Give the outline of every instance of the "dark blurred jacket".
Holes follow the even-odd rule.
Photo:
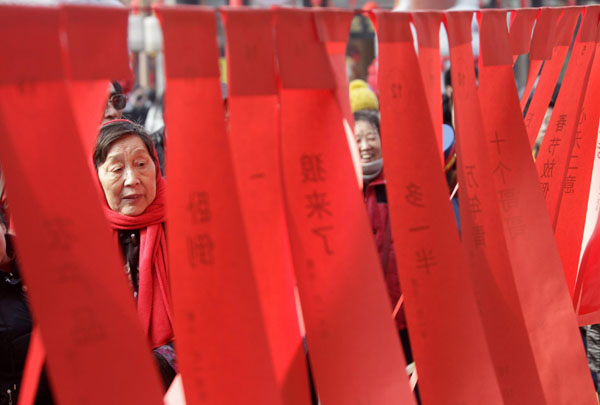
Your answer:
[[[23,290],[17,262],[14,258],[13,239],[7,234],[7,254],[13,258],[7,265],[0,269],[0,405],[17,404],[17,400],[32,329],[32,322],[27,298]],[[37,397],[35,403],[39,405],[53,404],[45,373],[43,373],[40,379]]]
[[[382,172],[377,177],[367,184],[364,190],[365,201],[383,271],[392,308],[393,309],[402,294],[398,274],[395,254],[393,246],[393,241],[387,199],[385,180]],[[401,330],[406,328],[406,322],[403,308],[397,315],[395,320],[397,328]]]

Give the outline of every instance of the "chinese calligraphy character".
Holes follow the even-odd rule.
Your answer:
[[[80,345],[86,345],[96,343],[105,339],[106,337],[106,332],[93,308],[88,306],[73,308],[70,312],[71,327],[70,335],[73,339],[75,344]]]
[[[413,227],[408,229],[410,233],[411,232],[415,232],[424,231],[429,229],[429,226],[416,226],[418,227]]]
[[[543,178],[549,178],[553,176],[553,169],[555,165],[555,162],[553,158],[552,161],[548,160],[543,164],[543,172],[541,176]]]
[[[550,139],[550,144],[548,148],[549,151],[551,155],[554,155],[555,151],[556,148],[560,146],[561,137],[555,136],[554,137]]]
[[[509,233],[511,237],[511,238],[515,238],[524,234],[525,228],[525,224],[521,217],[517,216],[513,216],[515,217],[510,217],[506,219],[506,223],[508,227]]]
[[[509,210],[518,206],[517,196],[515,190],[511,188],[507,189],[503,189],[498,192],[500,199],[500,203],[502,208],[505,212]]]
[[[576,176],[572,175],[569,175],[565,177],[565,181],[563,189],[564,194],[570,194],[575,192],[574,188],[576,180]]]
[[[500,145],[502,142],[506,142],[506,139],[504,139],[500,138],[498,133],[496,131],[494,140],[490,141],[490,143],[495,143],[497,148],[498,154],[501,154],[501,150]]]
[[[465,166],[466,171],[467,183],[468,187],[477,188],[478,188],[478,184],[475,178],[473,170],[475,169],[475,168],[474,164],[470,166]]]
[[[305,154],[301,156],[302,181],[303,183],[310,182],[320,182],[325,180],[325,172],[322,161],[321,154],[309,155]]]
[[[327,255],[333,255],[334,252],[332,250],[329,244],[329,242],[325,233],[326,231],[330,231],[334,229],[333,226],[327,226],[325,227],[313,228],[312,231],[314,233],[318,236],[322,238],[324,246],[325,251]]]
[[[45,221],[43,228],[50,249],[63,250],[70,250],[74,241],[76,240],[76,235],[73,229],[73,224],[71,218],[61,217],[56,218]]]
[[[549,183],[547,182],[542,182],[541,185],[542,192],[544,196],[544,198],[546,198],[549,191]]]
[[[579,149],[581,149],[580,140],[581,142],[582,136],[582,131],[577,131],[576,133],[575,146]]]
[[[195,267],[202,264],[206,265],[210,265],[214,264],[214,244],[210,235],[206,234],[199,234],[187,237],[188,256],[188,261],[191,266]]]
[[[479,200],[477,195],[473,196],[475,197],[469,197],[468,200],[468,204],[469,212],[472,214],[478,213],[482,212],[481,207],[480,200]]]
[[[320,193],[316,191],[311,194],[306,195],[307,200],[307,204],[306,206],[309,210],[307,217],[310,218],[316,214],[321,220],[323,215],[332,215],[328,208],[330,206],[330,202],[326,198],[327,193]]]
[[[196,224],[199,223],[204,223],[210,221],[211,214],[210,209],[208,198],[208,193],[204,191],[200,192],[191,192],[189,193],[187,209],[190,213],[192,219],[192,223]]]
[[[500,173],[502,180],[503,184],[505,184],[506,183],[505,178],[505,172],[507,171],[511,171],[509,168],[500,161],[499,160],[498,166],[494,169],[493,173],[500,171]]]
[[[416,252],[417,266],[415,266],[419,269],[425,269],[426,274],[430,274],[430,268],[437,266],[437,262],[435,258],[431,249],[422,249]]]
[[[566,124],[567,115],[565,114],[561,114],[556,124],[556,130],[557,132],[561,132],[563,131]]]
[[[473,233],[473,236],[475,247],[485,247],[485,231],[483,226],[481,225],[473,225],[472,229]]]
[[[421,191],[421,187],[411,182],[406,188],[407,192],[405,196],[406,200],[411,204],[418,207],[424,207],[423,200],[423,194]]]

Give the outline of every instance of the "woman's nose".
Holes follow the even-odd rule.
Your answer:
[[[131,168],[126,168],[125,171],[125,181],[124,185],[127,186],[132,186],[138,183],[139,183],[139,177],[135,170]]]
[[[368,141],[367,143],[366,139],[362,138],[363,139],[359,139],[358,144],[359,150],[366,150],[368,147]]]
[[[113,107],[111,103],[108,103],[108,104],[105,109],[104,118],[109,119],[117,119],[118,117],[118,111]]]

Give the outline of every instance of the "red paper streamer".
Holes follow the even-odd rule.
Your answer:
[[[579,333],[566,287],[559,257],[548,216],[541,214],[544,204],[537,177],[533,165],[514,80],[510,45],[506,24],[505,10],[481,10],[480,31],[482,65],[479,72],[479,96],[490,165],[503,219],[504,234],[513,269],[513,273],[540,378],[548,403],[562,404],[572,402],[580,404],[596,403],[596,399]],[[564,375],[570,375],[569,381],[564,379]]]
[[[354,15],[353,11],[320,9],[314,10],[315,16],[315,22],[320,40],[325,44],[331,67],[336,83],[336,98],[345,122],[344,127],[346,131],[348,146],[352,159],[359,187],[363,188],[362,170],[360,154],[354,133],[354,120],[350,104],[348,82],[346,74],[346,48],[349,35],[350,27]]]
[[[393,323],[382,272],[362,198],[355,179],[342,123],[342,113],[335,97],[335,80],[325,48],[315,29],[315,15],[309,11],[277,9],[275,26],[281,81],[281,123],[282,133],[281,154],[286,206],[294,264],[306,327],[308,348],[318,394],[322,403],[392,403],[415,404],[404,369],[405,363]]]
[[[528,135],[530,145],[533,146],[536,139],[551,99],[556,83],[558,79],[573,36],[573,31],[582,8],[564,8],[556,26],[550,28],[557,31],[551,59],[545,62],[536,88],[530,103],[524,120]],[[523,109],[527,100],[523,97],[521,100],[521,109]],[[532,47],[531,58],[535,56],[533,47],[535,43],[532,43]]]
[[[598,19],[600,12],[600,7],[591,7],[586,10],[562,85],[546,134],[536,161],[537,169],[549,216],[555,228],[555,236],[560,252],[569,291],[573,295],[577,269],[579,261],[581,240],[585,223],[589,186],[593,164],[598,117],[595,118],[596,128],[588,128],[592,140],[587,142],[587,149],[580,148],[583,135],[579,127],[589,112],[583,115],[582,108],[595,54]],[[563,215],[562,232],[558,233],[556,227],[561,211]],[[584,173],[587,183],[577,184],[578,173]],[[563,200],[569,200],[568,212],[563,210],[562,204]],[[594,94],[594,101],[588,100],[588,111],[590,102],[598,101]],[[581,192],[575,194],[575,188],[582,188]]]
[[[269,11],[225,9],[222,14],[227,36],[229,131],[240,199],[251,256],[277,380],[284,404],[310,404],[310,398],[304,347],[300,333],[294,293],[295,283],[284,208],[279,149],[279,104],[276,79],[274,39],[272,29],[273,12]]]
[[[90,177],[88,166],[90,156],[86,157],[69,103],[61,59],[60,9],[3,6],[0,15],[0,45],[10,56],[10,62],[0,65],[0,124],[2,128],[0,140],[0,154],[11,206],[11,214],[19,230],[17,249],[24,277],[27,281],[33,314],[38,323],[47,352],[47,363],[51,385],[57,402],[65,404],[106,404],[106,387],[111,387],[111,402],[121,404],[142,403],[157,404],[161,402],[161,387],[149,348],[139,323],[115,245],[103,215],[94,185],[97,180]],[[115,73],[112,63],[105,63],[101,74],[108,76]],[[73,55],[73,61],[88,54]]]
[[[169,134],[169,153],[167,159],[169,182],[167,211],[169,220],[167,234],[169,243],[175,325],[179,363],[187,404],[204,403],[237,404],[246,403],[281,404],[260,308],[260,304],[244,229],[228,138],[226,134],[218,65],[218,51],[216,39],[216,18],[215,9],[179,6],[175,8],[161,7],[157,10],[162,24],[165,46],[168,98],[166,114]],[[231,381],[237,382],[232,389]]]
[[[406,313],[413,351],[419,374],[419,390],[424,403],[436,404],[451,401],[469,404],[500,404],[502,400],[488,350],[472,287],[462,254],[454,217],[448,198],[448,188],[444,178],[425,92],[411,34],[409,14],[376,11],[379,52],[379,72],[384,160],[386,165],[387,189],[399,274],[405,300]]]
[[[532,404],[545,403],[545,399],[516,288],[503,228],[504,213],[497,200],[497,191],[492,181],[493,173],[489,160],[480,108],[472,59],[471,34],[472,12],[451,12],[446,14],[450,47],[450,57],[454,87],[458,174],[460,187],[460,214],[463,246],[470,266],[470,272],[493,364],[505,404]],[[536,285],[525,286],[529,293],[535,294]]]
[[[108,94],[108,81],[130,77],[127,43],[128,12],[127,8],[117,8],[102,6],[77,5],[69,4],[61,6],[61,21],[68,46],[68,52],[63,48],[63,61],[67,74],[71,104],[82,141],[87,156],[91,156],[95,145],[98,131]],[[111,61],[112,68],[109,77],[106,70],[106,61]]]
[[[530,49],[532,29],[537,17],[540,13],[539,9],[524,8],[511,11],[511,16],[510,31],[509,35],[514,63],[519,55],[528,53]],[[539,67],[536,72],[539,72]]]
[[[583,213],[588,207],[587,198],[590,194],[591,181],[594,161],[597,157],[597,151],[596,146],[600,113],[600,51],[600,30],[596,32],[596,49],[587,88],[577,129],[575,143],[572,150],[577,150],[578,156],[578,170],[575,175],[578,187],[574,187],[574,195],[564,194],[555,233],[568,280],[576,275],[586,219],[586,215],[577,215],[571,220],[571,213]],[[597,249],[594,242],[597,237],[596,228],[580,265],[573,293],[573,302],[578,312],[580,325],[586,325],[600,322],[600,298],[595,291],[598,285],[598,279],[600,275],[593,264],[588,262],[591,249]],[[562,232],[570,232],[571,239],[562,236]]]
[[[412,19],[416,29],[419,52],[418,53],[419,64],[432,121],[434,125],[435,134],[442,163],[444,162],[443,139],[442,129],[443,127],[443,110],[441,90],[441,60],[439,44],[440,32],[440,25],[444,15],[440,12],[427,11],[429,12],[412,12]]]
[[[531,42],[529,58],[530,63],[527,80],[524,91],[521,97],[521,109],[524,110],[530,97],[534,84],[538,77],[543,64],[550,61],[552,57],[552,50],[555,43],[557,22],[561,14],[561,8],[541,8],[540,13],[536,21],[536,25]]]
[[[29,346],[24,370],[19,393],[18,405],[30,405],[34,404],[36,396],[40,378],[46,355],[39,328],[40,327],[34,326],[30,336]]]

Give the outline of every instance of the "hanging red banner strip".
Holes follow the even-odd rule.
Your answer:
[[[5,6],[0,11],[0,45],[12,57],[0,66],[0,121],[2,128],[0,140],[0,154],[13,218],[18,229],[17,251],[24,277],[27,282],[32,311],[39,326],[46,351],[49,376],[56,402],[66,404],[106,404],[106,387],[111,387],[111,402],[121,404],[142,403],[161,404],[161,386],[146,339],[143,334],[117,251],[103,215],[94,184],[97,180],[90,177],[88,163],[91,156],[85,156],[69,103],[61,59],[60,9]],[[111,63],[105,63],[102,75],[114,74]]]
[[[314,12],[316,26],[320,39],[325,45],[336,83],[336,97],[344,118],[353,126],[353,118],[348,95],[348,83],[346,75],[346,47],[350,32],[350,27],[354,14],[351,10],[346,10],[316,9]],[[356,144],[355,138],[352,144]]]
[[[37,392],[40,378],[45,360],[45,351],[40,332],[39,327],[34,326],[30,336],[29,346],[27,354],[27,357],[19,390],[18,405],[33,405],[35,402]]]
[[[300,333],[294,292],[295,284],[284,209],[279,150],[279,104],[276,79],[274,39],[272,29],[273,11],[225,9],[222,14],[226,30],[227,46],[229,126],[230,139],[240,198],[251,256],[277,380],[283,401],[287,404],[310,404],[310,397],[304,347]]]
[[[509,35],[513,58],[513,65],[519,55],[529,53],[530,49],[532,34],[532,30],[537,17],[540,13],[540,9],[524,8],[511,11],[510,31]],[[539,67],[536,72],[539,72]]]
[[[564,61],[569,50],[577,20],[582,10],[579,6],[572,8],[564,8],[556,27],[551,27],[556,30],[556,40],[552,52],[552,56],[550,60],[546,60],[524,119],[530,145],[533,147],[535,141],[552,97],[558,79],[563,68]],[[524,109],[524,100],[522,97],[521,102],[521,108]]]
[[[520,104],[522,111],[524,111],[530,97],[543,64],[550,61],[552,57],[552,50],[555,43],[557,22],[561,15],[561,8],[547,8],[545,7],[540,9],[539,15],[535,23],[535,27],[531,41],[529,60],[530,65],[528,72],[528,76],[524,91],[521,97]]]
[[[574,157],[571,152],[575,143],[575,133],[578,124],[595,48],[595,41],[598,22],[598,8],[594,7],[586,10],[570,58],[562,83],[543,142],[540,148],[536,161],[536,165],[550,220],[555,228],[563,193],[565,192],[564,181],[567,175],[576,171],[578,158],[576,150]],[[585,215],[585,209],[575,213],[571,211],[570,216]],[[573,278],[570,283],[570,290],[574,282]],[[571,162],[573,166],[569,169]]]
[[[590,192],[594,165],[594,160],[598,159],[597,139],[598,131],[598,121],[600,117],[600,43],[600,29],[596,34],[596,50],[592,66],[584,103],[578,125],[575,142],[572,153],[581,158],[575,174],[578,187],[574,188],[574,192],[580,193],[581,197],[574,202],[575,196],[564,194],[556,232],[569,226],[573,227],[580,225],[575,230],[574,237],[570,240],[557,234],[557,241],[559,248],[564,246],[569,266],[565,265],[565,272],[568,279],[575,276],[580,253],[586,219],[586,214],[577,216],[573,221],[567,221],[567,215],[573,209],[578,212],[591,210],[585,200],[588,195],[592,201],[594,196]],[[600,272],[594,260],[597,254],[598,234],[597,223],[594,232],[587,246],[578,272],[573,294],[573,302],[578,312],[580,325],[584,325],[600,322],[600,296],[596,290],[600,284]]]
[[[96,143],[97,129],[101,122],[108,93],[109,80],[123,79],[130,76],[127,41],[128,16],[129,12],[126,8],[67,4],[61,6],[61,20],[69,50],[63,47],[63,62],[66,68],[71,104],[79,131],[81,135],[86,156],[91,156]],[[107,60],[111,60],[112,72],[107,72],[105,66]]]
[[[486,10],[480,12],[480,48],[482,64],[479,73],[479,97],[494,184],[497,192],[496,196],[503,219],[504,232],[525,322],[529,327],[530,339],[544,393],[554,393],[546,398],[547,403],[558,404],[570,403],[593,404],[596,400],[590,375],[571,303],[566,287],[559,257],[548,216],[542,215],[544,204],[523,123],[513,72],[510,44],[506,24],[505,11]],[[568,381],[564,379],[564,375],[570,375]]]
[[[249,251],[247,245],[228,138],[226,134],[218,64],[215,9],[179,6],[175,8],[161,7],[157,10],[162,24],[165,47],[168,98],[166,114],[169,134],[169,152],[167,159],[169,182],[167,211],[169,220],[167,227],[178,357],[187,403],[211,403],[234,404],[248,403],[279,404],[281,400],[274,373]],[[232,390],[231,381],[237,382]]]
[[[352,11],[324,9],[315,9],[315,22],[320,39],[325,45],[336,83],[336,98],[342,112],[345,121],[344,126],[346,132],[348,144],[356,174],[357,179],[360,189],[363,186],[362,169],[358,147],[353,131],[354,125],[353,115],[350,107],[348,81],[346,73],[346,52],[347,42],[349,37],[350,27],[354,14]]]
[[[412,12],[412,19],[417,32],[418,50],[418,57],[421,74],[435,132],[435,137],[437,141],[441,161],[444,162],[442,131],[443,121],[443,114],[441,88],[441,60],[439,43],[440,33],[440,27],[443,17],[441,12],[428,11],[426,12]]]
[[[477,91],[471,43],[472,12],[448,12],[446,16],[450,48],[451,73],[454,85],[458,175],[460,187],[460,212],[462,241],[471,270],[470,276],[473,281],[476,296],[493,364],[505,404],[539,404],[546,403],[523,316],[507,249],[502,222],[503,216],[497,201],[497,193],[493,183],[487,180],[494,176],[489,161]],[[530,294],[535,294],[536,285],[526,286]]]
[[[590,75],[594,73],[592,69],[592,63],[595,57],[597,29],[600,7],[591,7],[586,10],[563,82],[563,88],[558,97],[536,164],[549,215],[555,229],[555,236],[561,257],[568,287],[572,297],[580,255],[592,170],[595,151],[598,117],[597,113],[590,111],[590,104],[598,100],[596,94],[592,95],[585,90],[591,82]],[[595,124],[584,125],[588,114],[593,121],[595,116],[596,128],[592,128]],[[587,148],[583,150],[581,144],[585,135]],[[582,107],[587,96],[587,112]],[[561,231],[558,230],[558,222],[562,216]],[[581,132],[585,127],[586,133]],[[594,105],[593,110],[598,110]],[[578,181],[580,174],[582,179]]]
[[[405,299],[406,313],[413,351],[419,374],[419,390],[424,403],[436,404],[451,401],[469,404],[490,404],[503,403],[492,365],[472,287],[462,253],[454,217],[448,198],[448,189],[438,157],[438,150],[410,28],[410,14],[376,11],[379,53],[379,72],[384,160],[386,164],[387,190],[400,279]]]
[[[342,123],[342,114],[335,97],[335,81],[325,48],[317,33],[314,13],[301,10],[277,9],[275,26],[281,81],[281,154],[286,206],[294,264],[305,323],[309,354],[318,395],[322,403],[387,403],[415,404],[410,390],[400,343],[393,326],[390,307],[382,272],[363,200],[355,179]]]

